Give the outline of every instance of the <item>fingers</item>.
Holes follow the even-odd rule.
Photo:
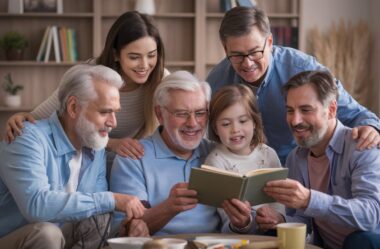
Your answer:
[[[274,210],[268,206],[263,206],[256,211],[256,215],[255,219],[257,224],[258,224],[260,229],[264,231],[275,228],[277,224],[281,222],[280,220],[280,216],[283,217]]]
[[[234,226],[239,228],[246,227],[249,223],[251,219],[251,207],[249,203],[250,202],[243,202],[237,199],[233,199],[231,200],[227,200],[222,203],[222,207],[228,216],[230,220],[230,221]]]
[[[133,237],[148,237],[149,235],[149,230],[147,225],[143,220],[139,219],[134,219],[130,221],[130,222],[128,231],[126,231],[128,236]]]
[[[182,182],[174,185],[171,190],[169,195],[168,202],[168,208],[172,208],[170,209],[175,213],[182,212],[193,208],[197,206],[198,201],[196,197],[197,193],[195,190],[189,190],[188,187],[188,183],[184,182]]]
[[[134,160],[142,158],[144,154],[144,148],[138,140],[130,138],[123,138],[125,139],[120,139],[117,145],[116,146],[116,153],[120,155],[120,156],[127,157],[134,159]]]
[[[369,126],[365,126],[361,127],[357,127],[358,133],[358,138],[357,149],[361,150],[374,148],[375,146],[379,146],[380,140],[380,135],[378,131],[374,128]]]

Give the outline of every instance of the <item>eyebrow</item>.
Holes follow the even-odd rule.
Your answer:
[[[137,53],[132,52],[128,53],[128,55],[143,55],[141,53]],[[145,54],[150,54],[157,51],[159,49],[155,49],[155,50],[150,51],[147,53]]]

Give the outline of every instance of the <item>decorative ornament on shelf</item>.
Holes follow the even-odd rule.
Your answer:
[[[4,81],[2,87],[6,94],[4,100],[4,104],[9,107],[17,107],[21,106],[21,96],[17,93],[23,89],[23,87],[24,86],[15,84],[12,79],[10,73],[9,73],[4,77]]]
[[[25,36],[15,31],[9,31],[3,35],[0,40],[0,48],[5,52],[5,56],[7,60],[21,60],[22,58],[24,48],[28,45],[27,38],[26,40]]]
[[[137,11],[141,13],[150,15],[154,15],[156,11],[155,10],[155,4],[154,0],[136,0],[135,9]]]

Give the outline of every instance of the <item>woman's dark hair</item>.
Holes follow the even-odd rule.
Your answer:
[[[140,131],[138,137],[148,134],[154,130],[157,124],[154,117],[153,106],[153,94],[158,85],[162,80],[164,72],[164,60],[165,60],[163,43],[158,30],[153,24],[153,20],[148,15],[142,14],[136,11],[128,11],[120,16],[111,27],[108,33],[103,51],[96,61],[96,63],[112,68],[122,75],[120,64],[115,56],[119,55],[121,50],[130,43],[144,37],[151,37],[156,41],[157,47],[157,63],[144,86],[144,108],[145,124],[142,131]]]

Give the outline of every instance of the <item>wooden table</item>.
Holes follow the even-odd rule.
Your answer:
[[[249,243],[260,241],[274,241],[278,238],[271,236],[251,235],[235,234],[231,234],[211,233],[207,233],[203,234],[178,234],[174,235],[156,236],[151,237],[156,239],[163,238],[179,238],[188,240],[192,240],[196,237],[203,236],[208,236],[226,238],[231,238],[248,240],[251,242]],[[307,243],[305,249],[320,249],[320,247],[314,245],[308,244]],[[112,249],[109,247],[105,247],[102,249]]]

